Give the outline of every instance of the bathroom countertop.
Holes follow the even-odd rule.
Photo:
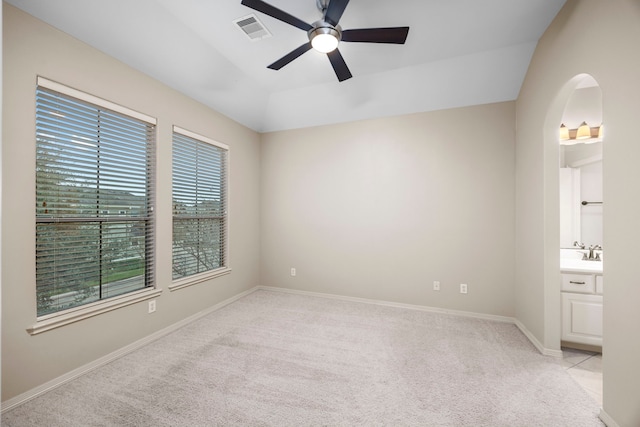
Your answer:
[[[577,273],[599,274],[603,273],[603,261],[591,261],[576,259],[560,259],[560,269],[562,272]]]

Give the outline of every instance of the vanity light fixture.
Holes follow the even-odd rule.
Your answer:
[[[561,125],[559,131],[559,140],[562,145],[573,145],[579,143],[584,143],[588,144],[601,141],[603,134],[603,125],[596,127],[590,127],[584,120],[579,127],[575,129],[569,129],[563,122]]]

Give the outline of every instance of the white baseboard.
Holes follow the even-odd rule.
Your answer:
[[[605,412],[603,408],[600,411],[599,417],[604,424],[608,427],[619,427],[621,426],[617,423],[616,423],[614,419]]]
[[[311,296],[340,300],[385,306],[390,307],[402,308],[421,311],[448,314],[459,316],[510,323],[514,323],[515,319],[511,317],[502,316],[479,313],[446,309],[434,307],[391,302],[387,301],[355,297],[351,297],[339,295],[306,291],[285,288],[262,286],[258,286],[257,289]]]
[[[182,320],[122,348],[80,367],[30,390],[1,403],[2,407],[0,413],[3,413],[81,376],[113,361],[183,327],[196,320],[220,309],[251,293],[255,292],[258,288],[252,288]]]
[[[258,286],[257,289],[267,290],[294,294],[320,297],[348,301],[365,303],[393,307],[438,313],[449,314],[459,316],[510,323],[516,325],[521,332],[525,335],[541,354],[558,358],[562,358],[562,351],[545,348],[529,330],[517,319],[512,317],[493,315],[488,314],[446,309],[434,307],[399,303],[371,299],[343,296],[342,295],[321,293],[284,288],[263,286]]]
[[[542,354],[546,356],[550,356],[558,358],[563,358],[562,350],[557,350],[545,348],[533,334],[528,330],[524,324],[517,319],[514,319],[514,323],[520,330],[538,350]]]

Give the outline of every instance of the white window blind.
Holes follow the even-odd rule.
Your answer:
[[[68,95],[80,92],[39,78],[36,94],[36,263],[37,315],[41,316],[154,286],[154,211],[155,124],[138,113],[126,114],[127,110],[119,105],[116,111],[107,107],[116,105],[82,93],[82,99]]]
[[[226,267],[227,199],[227,177],[228,147],[224,145],[174,126],[173,141],[173,280],[219,269]]]

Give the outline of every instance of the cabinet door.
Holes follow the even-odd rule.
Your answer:
[[[563,304],[562,340],[566,341],[592,345],[602,346],[602,337],[603,297],[600,295],[589,295],[562,292]]]

